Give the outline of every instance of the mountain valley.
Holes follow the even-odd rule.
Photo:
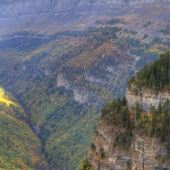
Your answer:
[[[160,54],[170,50],[169,13],[170,6],[168,0],[128,1],[105,1],[96,0],[84,1],[80,0],[68,1],[64,0],[60,1],[52,1],[46,0],[42,3],[40,0],[8,1],[0,0],[0,84],[3,88],[11,93],[16,99],[9,101],[14,101],[23,108],[23,114],[22,118],[14,117],[18,121],[28,128],[31,136],[33,135],[37,145],[36,159],[42,161],[28,162],[23,165],[15,168],[26,169],[38,169],[75,170],[81,162],[87,155],[90,145],[90,140],[93,133],[93,127],[100,118],[100,110],[106,103],[116,97],[124,98],[126,90],[126,83],[133,74],[144,66],[158,59]],[[0,163],[0,168],[7,169],[8,162],[4,158],[4,153],[0,151],[0,156],[4,161]],[[0,99],[0,104],[4,105],[4,101]],[[8,107],[14,107],[11,102]],[[16,113],[11,113],[13,117]],[[13,133],[9,129],[9,133]]]

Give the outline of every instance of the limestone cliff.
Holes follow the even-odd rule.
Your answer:
[[[92,140],[91,148],[89,152],[89,164],[92,170],[164,170],[170,170],[170,103],[169,80],[169,74],[170,64],[169,66],[170,53],[168,52],[160,56],[160,59],[151,64],[146,66],[128,81],[128,86],[125,99],[115,99],[111,102],[105,105],[101,111],[101,119],[98,124],[94,128],[94,133]]]
[[[107,120],[106,119],[100,121],[97,126],[98,127],[95,132],[92,139],[92,147],[89,153],[89,163],[92,169],[93,170],[123,170],[127,169],[138,170],[142,170],[144,165],[145,170],[152,170],[157,169],[161,170],[165,168],[166,170],[170,170],[170,157],[167,156],[167,149],[165,143],[160,142],[160,139],[155,137],[153,138],[143,135],[132,135],[132,141],[130,145],[123,144],[123,140],[118,146],[117,142],[121,137],[124,141],[123,137],[125,133],[125,129],[119,125],[115,125]]]
[[[169,66],[170,57],[170,53],[166,52],[165,54],[161,55],[159,60],[156,61],[150,65],[146,66],[143,68],[133,76],[132,76],[128,82],[128,87],[126,92],[126,96],[127,102],[129,107],[134,108],[136,102],[139,102],[143,110],[148,112],[151,105],[156,107],[154,108],[158,108],[159,104],[159,103],[163,105],[168,98],[170,101],[169,77],[170,65]]]
[[[74,94],[74,100],[82,104],[86,104],[91,107],[95,107],[96,108],[102,104],[103,104],[103,100],[98,97],[94,94],[92,93],[88,93],[90,92],[81,89],[70,83],[69,82],[64,75],[60,73],[59,75],[58,73],[57,80],[56,79],[57,83],[56,82],[57,87],[63,87],[67,90],[71,90]]]
[[[164,92],[165,91],[161,92],[160,92],[157,94],[153,91],[149,89],[143,88],[142,90],[137,88],[138,87],[134,87],[131,89],[127,89],[126,93],[126,97],[128,104],[129,107],[134,108],[135,108],[135,105],[137,101],[138,101],[140,105],[141,105],[143,110],[148,112],[151,105],[156,107],[157,109],[158,107],[160,102],[162,105],[168,98],[170,101],[170,93],[168,91]]]

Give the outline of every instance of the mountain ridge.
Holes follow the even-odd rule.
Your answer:
[[[0,0],[0,37],[9,34],[21,31],[22,30],[36,33],[52,35],[54,33],[65,30],[70,29],[77,29],[81,30],[88,27],[94,26],[96,21],[102,18],[107,19],[111,17],[116,17],[124,16],[131,20],[139,17],[145,19],[151,18],[151,20],[155,17],[161,19],[162,23],[166,22],[163,19],[169,20],[169,16],[170,0],[142,0],[138,1],[134,0],[118,0],[120,1],[112,0],[103,1],[101,0],[92,0],[86,1],[80,0],[68,1],[70,0],[55,1],[51,1],[47,0],[43,1],[39,0],[33,1],[35,0],[13,1],[14,0],[8,1]],[[128,26],[132,25],[130,22]],[[134,25],[139,21],[137,20]]]
[[[5,1],[1,0],[0,3],[1,4],[0,11],[0,16],[3,17],[18,17],[31,14],[38,15],[42,13],[42,14],[51,13],[65,13],[75,11],[79,13],[87,12],[91,11],[95,11],[96,13],[100,13],[101,10],[106,8],[113,9],[128,8],[133,6],[133,8],[138,8],[146,4],[155,5],[159,7],[170,8],[169,0],[142,0],[138,1],[132,0],[118,0],[120,1],[112,0],[108,0],[104,1],[100,0],[91,0],[87,1],[79,0],[70,1],[66,0],[58,1],[50,1],[46,0],[42,2],[41,0],[35,0],[37,1],[31,0],[20,1],[22,0],[17,1]],[[100,10],[98,12],[97,10],[100,6]]]

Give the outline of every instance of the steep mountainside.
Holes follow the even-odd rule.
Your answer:
[[[2,0],[0,2],[0,36],[2,37],[6,34],[13,33],[19,31],[30,31],[35,33],[52,34],[59,31],[69,29],[83,29],[89,26],[94,26],[97,20],[106,19],[108,20],[114,17],[123,17],[126,21],[118,26],[129,28],[133,30],[135,26],[141,34],[145,31],[142,27],[145,23],[148,28],[146,32],[150,32],[154,36],[158,34],[160,27],[163,28],[167,26],[169,21],[169,12],[170,4],[169,0],[104,0],[106,1],[98,0],[90,0],[86,1],[82,0],[76,0],[72,1],[68,0],[44,0],[43,2],[40,0],[16,0],[18,1],[10,0],[6,1]],[[155,33],[155,28],[159,29]],[[146,23],[149,23],[148,27]],[[138,23],[142,23],[141,25]]]
[[[159,106],[155,105],[154,98],[148,94],[148,98],[152,98],[148,104],[146,100],[146,105],[150,105],[149,110],[144,109],[142,104],[138,97],[134,98],[134,106],[132,107],[129,101],[131,99],[128,92],[126,96],[127,102],[125,97],[123,100],[117,99],[114,100],[105,105],[101,111],[101,119],[98,123],[94,128],[94,134],[92,138],[91,148],[89,154],[88,163],[92,170],[103,170],[114,169],[112,170],[137,169],[141,170],[144,169],[150,170],[157,169],[170,169],[170,102],[170,101],[167,97],[165,101],[160,101]],[[170,60],[170,53],[168,52],[161,56],[161,59],[139,71],[136,82],[145,81],[139,75],[143,73],[147,67],[147,72],[151,68],[162,65],[165,65],[160,69],[166,68],[167,64],[168,64],[166,60]],[[164,83],[163,89],[165,90],[162,94],[168,93],[167,87]],[[164,78],[161,82],[169,78],[169,74],[164,74]],[[129,86],[134,84],[135,81],[130,80],[128,83]],[[134,86],[127,91],[134,92],[135,90]],[[150,78],[145,75],[147,81]],[[168,69],[170,69],[170,65],[168,65]],[[141,88],[145,88],[144,84]],[[149,90],[153,92],[153,88]],[[156,94],[152,93],[156,96],[160,94]],[[140,89],[135,89],[138,91]],[[147,94],[144,92],[145,96]]]
[[[168,150],[169,146],[167,143],[168,139],[165,141],[161,141],[160,132],[154,135],[151,134],[151,129],[148,129],[149,127],[144,121],[138,125],[139,126],[136,135],[135,133],[134,124],[133,120],[134,112],[130,112],[130,116],[129,120],[131,125],[131,127],[126,127],[127,121],[127,117],[123,116],[125,110],[121,110],[119,113],[115,113],[115,110],[111,115],[111,113],[100,120],[96,127],[92,140],[91,149],[89,153],[89,159],[88,157],[89,164],[92,170],[110,170],[108,169],[117,170],[126,170],[134,169],[142,170],[144,164],[144,168],[148,170],[159,169],[161,170],[164,169],[168,170],[170,167],[170,155]],[[145,113],[142,113],[141,116],[145,115]]]
[[[158,39],[154,38],[148,42],[144,42],[143,39],[137,39],[133,37],[134,32],[125,30],[114,26],[101,26],[99,27],[89,28],[82,31],[66,31],[58,33],[52,36],[37,35],[26,32],[20,32],[9,37],[0,43],[0,78],[0,83],[8,90],[13,93],[29,115],[32,128],[34,128],[42,142],[42,149],[50,166],[56,169],[59,168],[60,170],[66,168],[75,169],[81,159],[86,155],[89,145],[90,138],[92,134],[91,130],[97,119],[99,110],[103,104],[115,96],[122,97],[125,93],[125,83],[132,74],[146,64],[157,59],[158,55],[169,48],[169,40]]]
[[[24,110],[17,102],[15,98],[10,95],[12,94],[7,93],[1,86],[0,89],[0,142],[0,168],[4,169],[15,169],[32,170],[36,168],[37,169],[47,169],[46,163],[45,162],[43,158],[43,154],[41,152],[41,143],[40,141],[29,126],[29,119]]]
[[[129,107],[135,108],[135,102],[138,101],[142,107],[144,111],[149,111],[150,105],[155,106],[157,109],[160,103],[163,104],[168,98],[170,101],[170,90],[169,92],[170,86],[170,80],[169,82],[170,74],[170,60],[169,55],[170,57],[170,52],[165,53],[167,54],[161,55],[161,56],[160,60],[156,61],[151,65],[145,66],[141,71],[136,73],[134,77],[133,75],[130,80],[128,82],[128,88],[126,92],[126,96]]]

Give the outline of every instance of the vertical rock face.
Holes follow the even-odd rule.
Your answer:
[[[161,56],[159,60],[148,66],[146,66],[128,81],[128,86],[126,94],[126,100],[115,99],[104,106],[101,111],[101,119],[94,129],[94,133],[92,140],[91,149],[89,153],[89,163],[93,170],[144,170],[153,170],[157,169],[162,170],[170,170],[170,119],[169,99],[170,101],[169,80],[168,74],[169,68],[169,52]],[[161,79],[157,80],[157,75],[148,71],[151,68],[159,73],[164,69],[168,71],[164,74],[160,74]],[[153,81],[149,78],[151,74],[157,81]],[[137,101],[144,111],[141,111],[140,107],[136,107]],[[150,112],[150,106],[154,106],[158,109],[152,109]],[[160,102],[164,107],[158,107]],[[162,85],[160,89],[158,82]],[[158,70],[158,65],[162,69]],[[152,82],[152,86],[148,83]],[[166,80],[164,84],[163,79]]]
[[[75,87],[73,86],[75,85],[71,85],[68,81],[64,76],[64,75],[60,73],[57,78],[57,87],[63,87],[67,90],[69,90],[73,91],[74,95],[74,100],[82,104],[84,104],[88,102],[89,100],[89,95],[86,91],[80,90]]]
[[[63,74],[59,73],[61,74],[58,74],[57,81],[57,87],[65,87],[65,89],[70,90],[70,88],[71,88],[69,83],[65,77],[64,78]]]
[[[151,105],[156,107],[157,109],[159,105],[159,103],[163,104],[168,98],[170,101],[170,93],[168,92],[160,92],[157,94],[148,89],[144,89],[140,90],[134,87],[133,88],[129,90],[128,88],[126,94],[127,103],[128,101],[128,106],[131,108],[135,108],[135,105],[137,101],[138,101],[144,111],[148,112]]]
[[[87,103],[89,99],[88,97],[90,96],[84,91],[81,91],[77,89],[74,89],[74,100],[81,103],[82,104]]]
[[[133,135],[131,139],[131,144],[128,146],[124,146],[127,144],[117,144],[117,140],[121,138],[123,139],[123,135],[125,134],[125,129],[119,125],[110,124],[105,120],[101,120],[98,124],[95,132],[92,139],[92,145],[91,149],[89,153],[89,163],[93,170],[125,170],[129,168],[133,170],[142,170],[143,163],[146,170],[152,170],[157,169],[162,170],[165,168],[168,170],[170,169],[170,165],[169,158],[167,155],[167,149],[165,143],[160,142],[160,138],[153,138],[143,135]]]

